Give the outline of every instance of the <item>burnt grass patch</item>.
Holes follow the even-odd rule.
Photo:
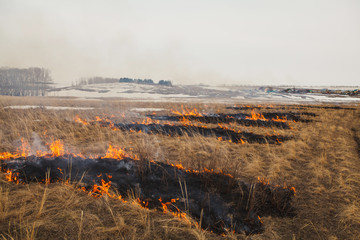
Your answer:
[[[251,184],[240,181],[229,175],[212,171],[199,172],[192,170],[188,170],[164,163],[144,160],[134,160],[128,157],[121,160],[107,158],[87,159],[70,155],[66,155],[59,157],[38,157],[32,156],[5,161],[1,161],[1,171],[11,170],[14,177],[15,175],[20,183],[41,182],[56,182],[66,180],[77,182],[78,186],[90,191],[95,184],[101,185],[102,181],[111,182],[111,186],[123,196],[127,196],[131,192],[137,197],[143,206],[152,209],[164,210],[164,204],[170,212],[179,214],[184,213],[189,215],[199,223],[203,229],[207,229],[219,234],[231,231],[238,233],[254,234],[263,232],[264,228],[261,218],[263,216],[292,217],[296,210],[290,205],[295,193],[294,188],[275,186],[261,181]],[[50,177],[46,178],[46,171]]]
[[[233,130],[221,128],[222,127],[211,128],[195,126],[174,125],[162,124],[140,124],[134,123],[128,124],[122,123],[118,123],[113,126],[124,131],[130,131],[141,132],[149,134],[159,134],[173,136],[182,136],[186,134],[188,136],[192,136],[201,135],[205,137],[214,137],[221,138],[225,141],[230,141],[236,143],[244,143],[244,141],[250,143],[258,143],[263,144],[267,143],[272,144],[276,144],[292,139],[291,137],[282,136],[276,135],[271,135],[267,136],[263,135],[246,132],[237,132]],[[108,125],[108,123],[100,123],[103,125]]]
[[[286,112],[265,112],[261,113],[264,117],[268,119],[272,119],[272,118],[276,119],[277,117],[282,118],[286,117],[288,119],[287,120],[299,122],[312,122],[307,120],[309,119],[304,119],[301,117],[305,116],[314,117],[318,116],[318,115],[312,112],[308,112],[302,111],[300,112],[288,111]],[[246,116],[252,116],[249,114],[228,114],[229,116],[233,115]],[[241,110],[243,109],[232,108],[226,108],[228,109]],[[282,109],[283,108],[279,108],[275,110]],[[264,108],[267,109],[269,108]]]
[[[289,121],[297,122],[304,122],[306,123],[314,121],[311,119],[306,119],[302,118],[300,114],[287,112],[288,113],[278,112],[272,113],[264,113],[260,114],[267,120],[259,119],[255,120],[251,119],[251,114],[212,114],[201,116],[166,116],[148,115],[146,116],[156,120],[176,121],[180,121],[184,119],[184,118],[191,121],[196,121],[204,123],[211,123],[215,124],[220,123],[235,123],[239,125],[247,126],[262,127],[275,127],[285,129],[290,129]],[[308,113],[308,116],[316,116],[316,114]],[[286,119],[287,121],[279,121],[282,119]]]
[[[223,123],[227,124],[230,123],[235,123],[239,125],[245,126],[266,127],[275,127],[285,129],[290,129],[290,125],[286,122],[268,121],[260,120],[256,120],[246,119],[246,117],[252,117],[246,114],[213,114],[215,115],[197,116],[160,116],[148,115],[148,117],[157,120],[176,121],[180,121],[185,118],[187,120],[200,122],[208,124],[210,123],[214,124]]]

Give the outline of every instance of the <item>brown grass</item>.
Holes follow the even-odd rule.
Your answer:
[[[19,143],[19,139],[23,137],[31,143],[38,135],[43,145],[52,139],[61,139],[68,150],[91,154],[104,154],[109,143],[122,147],[142,158],[174,163],[181,163],[186,167],[198,169],[208,168],[219,169],[232,174],[240,180],[255,182],[258,176],[268,178],[274,183],[281,184],[285,182],[294,186],[297,191],[294,203],[297,215],[293,218],[264,217],[265,233],[249,236],[228,234],[228,239],[357,239],[360,230],[360,107],[356,106],[356,110],[305,108],[301,109],[297,106],[286,106],[286,109],[276,111],[304,111],[318,114],[311,123],[294,123],[292,130],[238,127],[245,131],[250,131],[264,134],[275,130],[282,134],[295,138],[280,145],[245,144],[241,145],[218,141],[214,138],[196,137],[173,137],[116,131],[95,125],[86,126],[72,122],[75,115],[91,119],[96,115],[115,114],[122,121],[121,114],[125,114],[125,121],[142,119],[144,114],[128,111],[134,107],[151,107],[171,109],[180,109],[179,104],[171,103],[124,102],[119,100],[97,101],[84,101],[73,99],[0,97],[0,152],[5,151],[15,151]],[[0,183],[0,238],[7,239],[181,239],[221,239],[224,238],[196,228],[165,214],[140,208],[139,206],[106,198],[96,199],[61,183],[46,185],[39,184],[17,185],[6,182],[2,176]],[[31,110],[19,110],[3,109],[1,106],[43,104],[46,99],[46,105],[94,107],[91,111],[78,110],[64,111],[55,111],[39,109]],[[196,107],[199,111],[212,112],[235,112],[226,108],[224,104],[205,105],[197,103],[188,105],[189,108]],[[33,144],[34,149],[40,144]]]

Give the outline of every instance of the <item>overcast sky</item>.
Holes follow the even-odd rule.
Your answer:
[[[0,0],[0,66],[25,68],[34,66],[50,68],[55,82],[70,83],[82,77],[100,76],[109,77],[151,78],[157,81],[165,78],[179,84],[204,83],[208,84],[337,85],[360,85],[360,0],[300,0],[296,1],[282,0],[187,0],[133,0],[129,1],[111,0]]]

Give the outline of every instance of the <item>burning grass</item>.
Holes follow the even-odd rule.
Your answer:
[[[356,239],[360,230],[359,218],[360,180],[359,150],[360,128],[359,106],[286,106],[268,105],[254,110],[270,120],[266,114],[275,113],[282,119],[282,114],[293,114],[312,121],[291,123],[292,129],[284,129],[273,126],[268,128],[235,124],[226,126],[245,132],[252,132],[263,135],[277,133],[292,138],[280,144],[234,144],[224,141],[219,141],[214,137],[180,135],[173,137],[160,134],[147,134],[143,132],[117,131],[95,124],[86,125],[77,123],[73,120],[78,114],[81,119],[95,119],[96,115],[101,116],[115,114],[114,122],[142,122],[149,113],[132,113],[129,109],[135,107],[148,107],[169,109],[157,114],[164,116],[171,114],[171,109],[181,109],[180,105],[159,103],[126,103],[114,101],[85,103],[67,100],[65,105],[95,107],[94,111],[55,111],[39,109],[32,110],[0,109],[0,152],[22,153],[35,156],[37,150],[51,154],[40,158],[54,158],[51,152],[47,152],[53,139],[61,139],[65,144],[64,149],[74,152],[78,150],[93,159],[107,152],[109,143],[121,146],[123,151],[151,165],[151,160],[155,160],[166,166],[181,164],[186,169],[200,170],[213,169],[231,174],[236,181],[262,186],[257,177],[266,184],[264,178],[271,180],[271,186],[282,188],[284,182],[296,187],[296,195],[290,205],[295,208],[295,216],[287,217],[266,212],[268,201],[262,194],[263,190],[254,193],[254,199],[263,199],[252,206],[255,212],[259,213],[264,229],[262,233],[247,236],[243,233],[225,232],[227,239]],[[162,213],[166,208],[171,210],[171,199],[164,198],[155,200],[158,210],[147,210],[140,206],[135,193],[122,196],[129,201],[125,203],[105,194],[100,198],[92,198],[87,191],[76,190],[80,183],[63,181],[50,184],[31,183],[26,185],[9,183],[5,178],[11,176],[1,173],[0,222],[0,235],[6,239],[39,239],[58,238],[107,239],[111,238],[176,239],[224,239],[221,236],[201,229],[169,214]],[[194,117],[202,117],[208,114],[246,114],[250,117],[254,106],[244,109],[226,109],[227,105],[219,104],[208,105],[202,104],[190,104],[184,107],[185,112],[178,110],[183,115],[188,110],[197,109]],[[89,188],[93,193],[106,190],[106,183],[113,182],[108,191],[110,195],[120,193],[115,187],[115,180],[103,176],[104,186],[99,178],[96,183],[99,188]],[[29,151],[22,147],[21,137],[30,144]],[[199,216],[190,217],[194,222],[199,222]],[[216,127],[215,123],[203,123],[209,127]],[[122,156],[122,151],[113,151],[113,154]],[[6,104],[10,104],[13,98],[6,98]]]
[[[109,127],[113,130],[118,130],[142,133],[167,135],[173,137],[186,135],[189,136],[196,136],[200,135],[206,137],[214,137],[221,141],[228,141],[228,142],[244,144],[245,142],[252,143],[258,143],[262,144],[266,143],[271,144],[279,144],[292,138],[291,137],[281,136],[280,134],[272,135],[268,134],[264,135],[255,134],[251,132],[237,130],[233,129],[228,125],[222,123],[230,123],[226,120],[234,118],[232,115],[223,115],[226,117],[220,118],[216,117],[216,120],[207,122],[205,123],[216,123],[217,127],[205,125],[200,123],[197,118],[188,117],[186,114],[180,117],[182,118],[171,116],[161,116],[156,119],[166,120],[166,122],[160,122],[160,120],[152,120],[152,118],[156,118],[156,116],[151,118],[147,117],[145,120],[131,123],[115,123],[108,118],[101,118],[97,116],[95,120],[88,121],[77,116],[74,118],[75,122],[86,125],[90,125],[98,124],[104,127]],[[285,118],[280,119],[277,115],[277,119],[269,121],[268,119],[263,119],[258,121],[272,123],[268,126],[274,125],[273,123],[280,123],[285,124],[286,128],[290,128]],[[178,121],[181,123],[176,125],[169,121]],[[247,121],[254,122],[254,120],[245,119],[240,121]],[[255,126],[260,126],[256,122],[259,120],[255,118]],[[207,118],[211,118],[208,115]]]
[[[207,169],[201,171],[190,169],[186,169],[180,164],[170,164],[133,158],[121,149],[110,145],[105,156],[99,157],[86,158],[81,154],[65,153],[63,144],[58,140],[53,141],[49,146],[51,152],[37,152],[37,156],[28,156],[29,144],[22,140],[22,147],[14,154],[7,152],[0,153],[2,159],[0,168],[6,175],[6,179],[17,184],[26,184],[32,182],[38,182],[46,184],[57,182],[65,182],[68,186],[69,182],[76,182],[78,186],[74,188],[83,191],[96,198],[106,195],[111,198],[129,202],[122,197],[132,192],[137,196],[135,203],[147,209],[161,208],[164,213],[168,212],[192,225],[213,231],[219,234],[224,234],[228,232],[252,234],[263,232],[263,223],[259,215],[294,216],[294,211],[290,202],[295,193],[295,188],[287,186],[275,186],[264,180],[259,180],[258,184],[249,184],[235,180],[232,175]],[[108,192],[113,185],[117,193]]]
[[[133,192],[139,205],[145,208],[156,209],[162,209],[165,213],[169,212],[175,216],[189,223],[220,234],[230,232],[251,234],[263,232],[263,227],[260,216],[268,215],[281,216],[291,216],[295,213],[290,202],[295,193],[295,188],[286,186],[274,186],[263,181],[252,185],[236,181],[232,176],[206,169],[202,172],[191,170],[186,170],[180,165],[176,166],[152,161],[143,161],[124,158],[120,160],[109,158],[86,159],[69,155],[58,157],[38,157],[32,156],[5,161],[1,167],[6,174],[8,180],[17,183],[28,183],[33,181],[47,183],[66,181],[66,183],[73,181],[77,182],[80,189],[97,198],[106,195],[112,198],[128,202],[128,198],[124,198],[128,193]],[[118,194],[108,192],[113,185]],[[44,174],[46,170],[48,175]]]

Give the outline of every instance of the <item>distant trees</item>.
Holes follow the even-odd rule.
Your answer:
[[[172,86],[172,82],[168,80],[160,80],[158,84],[160,85],[171,86]]]
[[[120,78],[119,82],[122,83],[134,83],[134,79],[130,78],[129,78],[123,77],[125,78]]]
[[[107,83],[113,83],[118,82],[118,79],[116,78],[108,78],[96,77],[92,77],[87,80],[87,84],[92,84]]]
[[[151,79],[135,79],[124,77],[126,78],[120,78],[119,81],[121,83],[131,83],[146,84],[150,84],[150,85],[154,84],[154,81]]]
[[[78,86],[91,84],[110,83],[120,82],[121,83],[135,83],[140,84],[155,85],[156,83],[151,79],[136,79],[125,77],[119,78],[121,79],[113,78],[93,77],[91,78],[81,78],[80,80],[76,81],[75,86]],[[172,85],[171,81],[167,80],[160,80],[158,84],[159,85],[168,86],[172,86]]]
[[[124,77],[125,78],[120,78],[119,81],[121,83],[132,83],[143,84],[147,84],[151,85],[155,84],[153,80],[151,79],[135,79]],[[158,84],[160,85],[171,86],[173,86],[172,85],[171,81],[167,80],[160,80]]]
[[[50,87],[53,82],[48,69],[41,68],[35,67],[25,69],[15,68],[10,68],[2,67],[0,70],[0,95],[23,96],[45,96]]]
[[[82,78],[74,83],[73,84],[73,85],[78,86],[92,84],[110,83],[114,83],[120,81],[116,78],[108,78],[100,77],[96,76],[98,77],[84,78]]]

